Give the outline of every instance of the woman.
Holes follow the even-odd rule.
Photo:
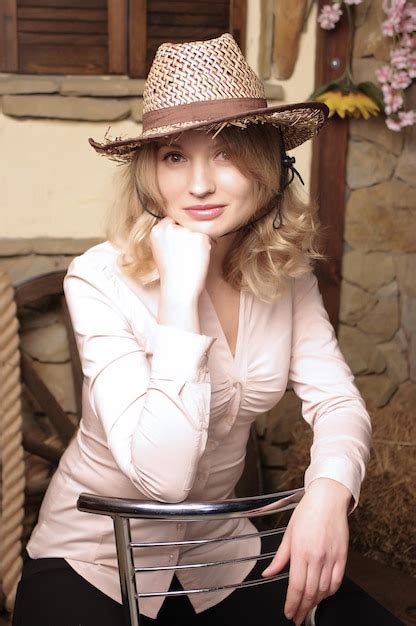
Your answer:
[[[317,133],[328,113],[325,105],[314,103],[267,108],[261,83],[248,66],[230,34],[211,41],[160,46],[145,87],[143,133],[140,138],[90,143],[102,154],[127,162],[123,186],[105,241],[73,260],[63,283],[84,371],[83,415],[78,432],[62,458],[44,500],[37,525],[27,546],[28,556],[16,600],[14,626],[61,624],[122,624],[118,575],[111,520],[77,511],[76,500],[81,491],[170,502],[231,498],[242,471],[250,426],[256,416],[272,408],[284,394],[289,379],[303,402],[303,416],[315,431],[310,465],[305,474],[305,495],[293,513],[282,542],[264,576],[274,575],[291,560],[286,602],[281,581],[243,590],[167,598],[145,598],[141,604],[144,624],[226,624],[242,613],[246,624],[301,624],[308,611],[329,596],[347,599],[353,584],[344,578],[348,544],[348,515],[356,508],[370,448],[371,421],[340,352],[310,267],[316,253],[317,221],[314,208],[301,203],[289,185],[296,171],[285,151]],[[169,571],[138,576],[141,591],[223,585],[261,574],[261,567],[248,560],[230,567],[179,570],[173,578]],[[140,521],[133,525],[133,540],[175,540],[255,532],[254,526],[246,519],[173,526]],[[188,564],[203,559],[203,547],[140,552],[141,565]],[[227,548],[215,542],[206,557],[213,560],[260,554],[261,540],[257,535],[248,540],[231,542]],[[400,623],[363,593],[364,625],[372,608],[378,625]]]

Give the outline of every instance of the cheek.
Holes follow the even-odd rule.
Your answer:
[[[232,170],[224,170],[221,174],[221,183],[224,189],[237,200],[241,203],[248,204],[251,206],[254,199],[254,187],[253,182],[241,174],[240,172]]]
[[[170,170],[163,168],[157,168],[157,182],[162,196],[168,204],[176,197],[181,187],[182,181],[181,177],[176,174]]]

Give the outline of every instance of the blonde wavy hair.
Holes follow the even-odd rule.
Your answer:
[[[281,201],[282,225],[277,230],[272,227],[276,209],[252,225],[237,232],[223,263],[223,279],[236,289],[250,291],[263,302],[273,302],[285,291],[289,279],[298,277],[310,271],[313,261],[324,257],[318,250],[319,223],[316,202],[304,203],[300,198],[294,181],[284,191]],[[122,253],[117,260],[123,273],[145,285],[154,282],[159,277],[150,246],[149,235],[158,220],[144,209],[144,204],[154,213],[164,216],[164,202],[157,184],[156,175],[157,140],[145,144],[134,153],[130,162],[123,166],[115,200],[108,216],[106,232],[107,239],[116,246],[123,240]],[[250,220],[259,215],[276,197],[279,186],[281,166],[281,155],[279,129],[269,124],[252,124],[243,130],[235,126],[224,127],[220,135],[223,147],[240,171],[254,182],[257,201],[256,210]]]

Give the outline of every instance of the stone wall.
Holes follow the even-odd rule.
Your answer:
[[[351,118],[347,165],[345,243],[342,270],[343,277],[341,297],[339,339],[341,348],[356,377],[357,383],[370,409],[385,406],[388,402],[416,394],[416,128],[410,126],[400,133],[387,130],[383,115],[367,120]],[[353,67],[358,80],[375,80],[374,70],[389,60],[389,48],[381,34],[381,24],[385,16],[380,2],[368,0],[357,8]],[[407,91],[408,107],[413,108],[416,101],[416,85]]]

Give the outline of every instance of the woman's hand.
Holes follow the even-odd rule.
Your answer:
[[[302,499],[293,512],[280,545],[272,562],[263,572],[262,576],[274,576],[290,561],[288,589],[284,611],[287,619],[292,619],[296,625],[300,625],[310,610],[326,597],[334,594],[340,586],[343,579],[348,554],[349,530],[347,515],[352,493],[342,484],[334,480],[326,478],[320,478],[314,480],[309,486]]]
[[[211,238],[207,235],[178,225],[171,217],[167,216],[152,228],[150,236],[150,243],[154,259],[159,271],[162,291],[177,301],[186,302],[197,300],[204,288],[210,260],[211,248]]]

